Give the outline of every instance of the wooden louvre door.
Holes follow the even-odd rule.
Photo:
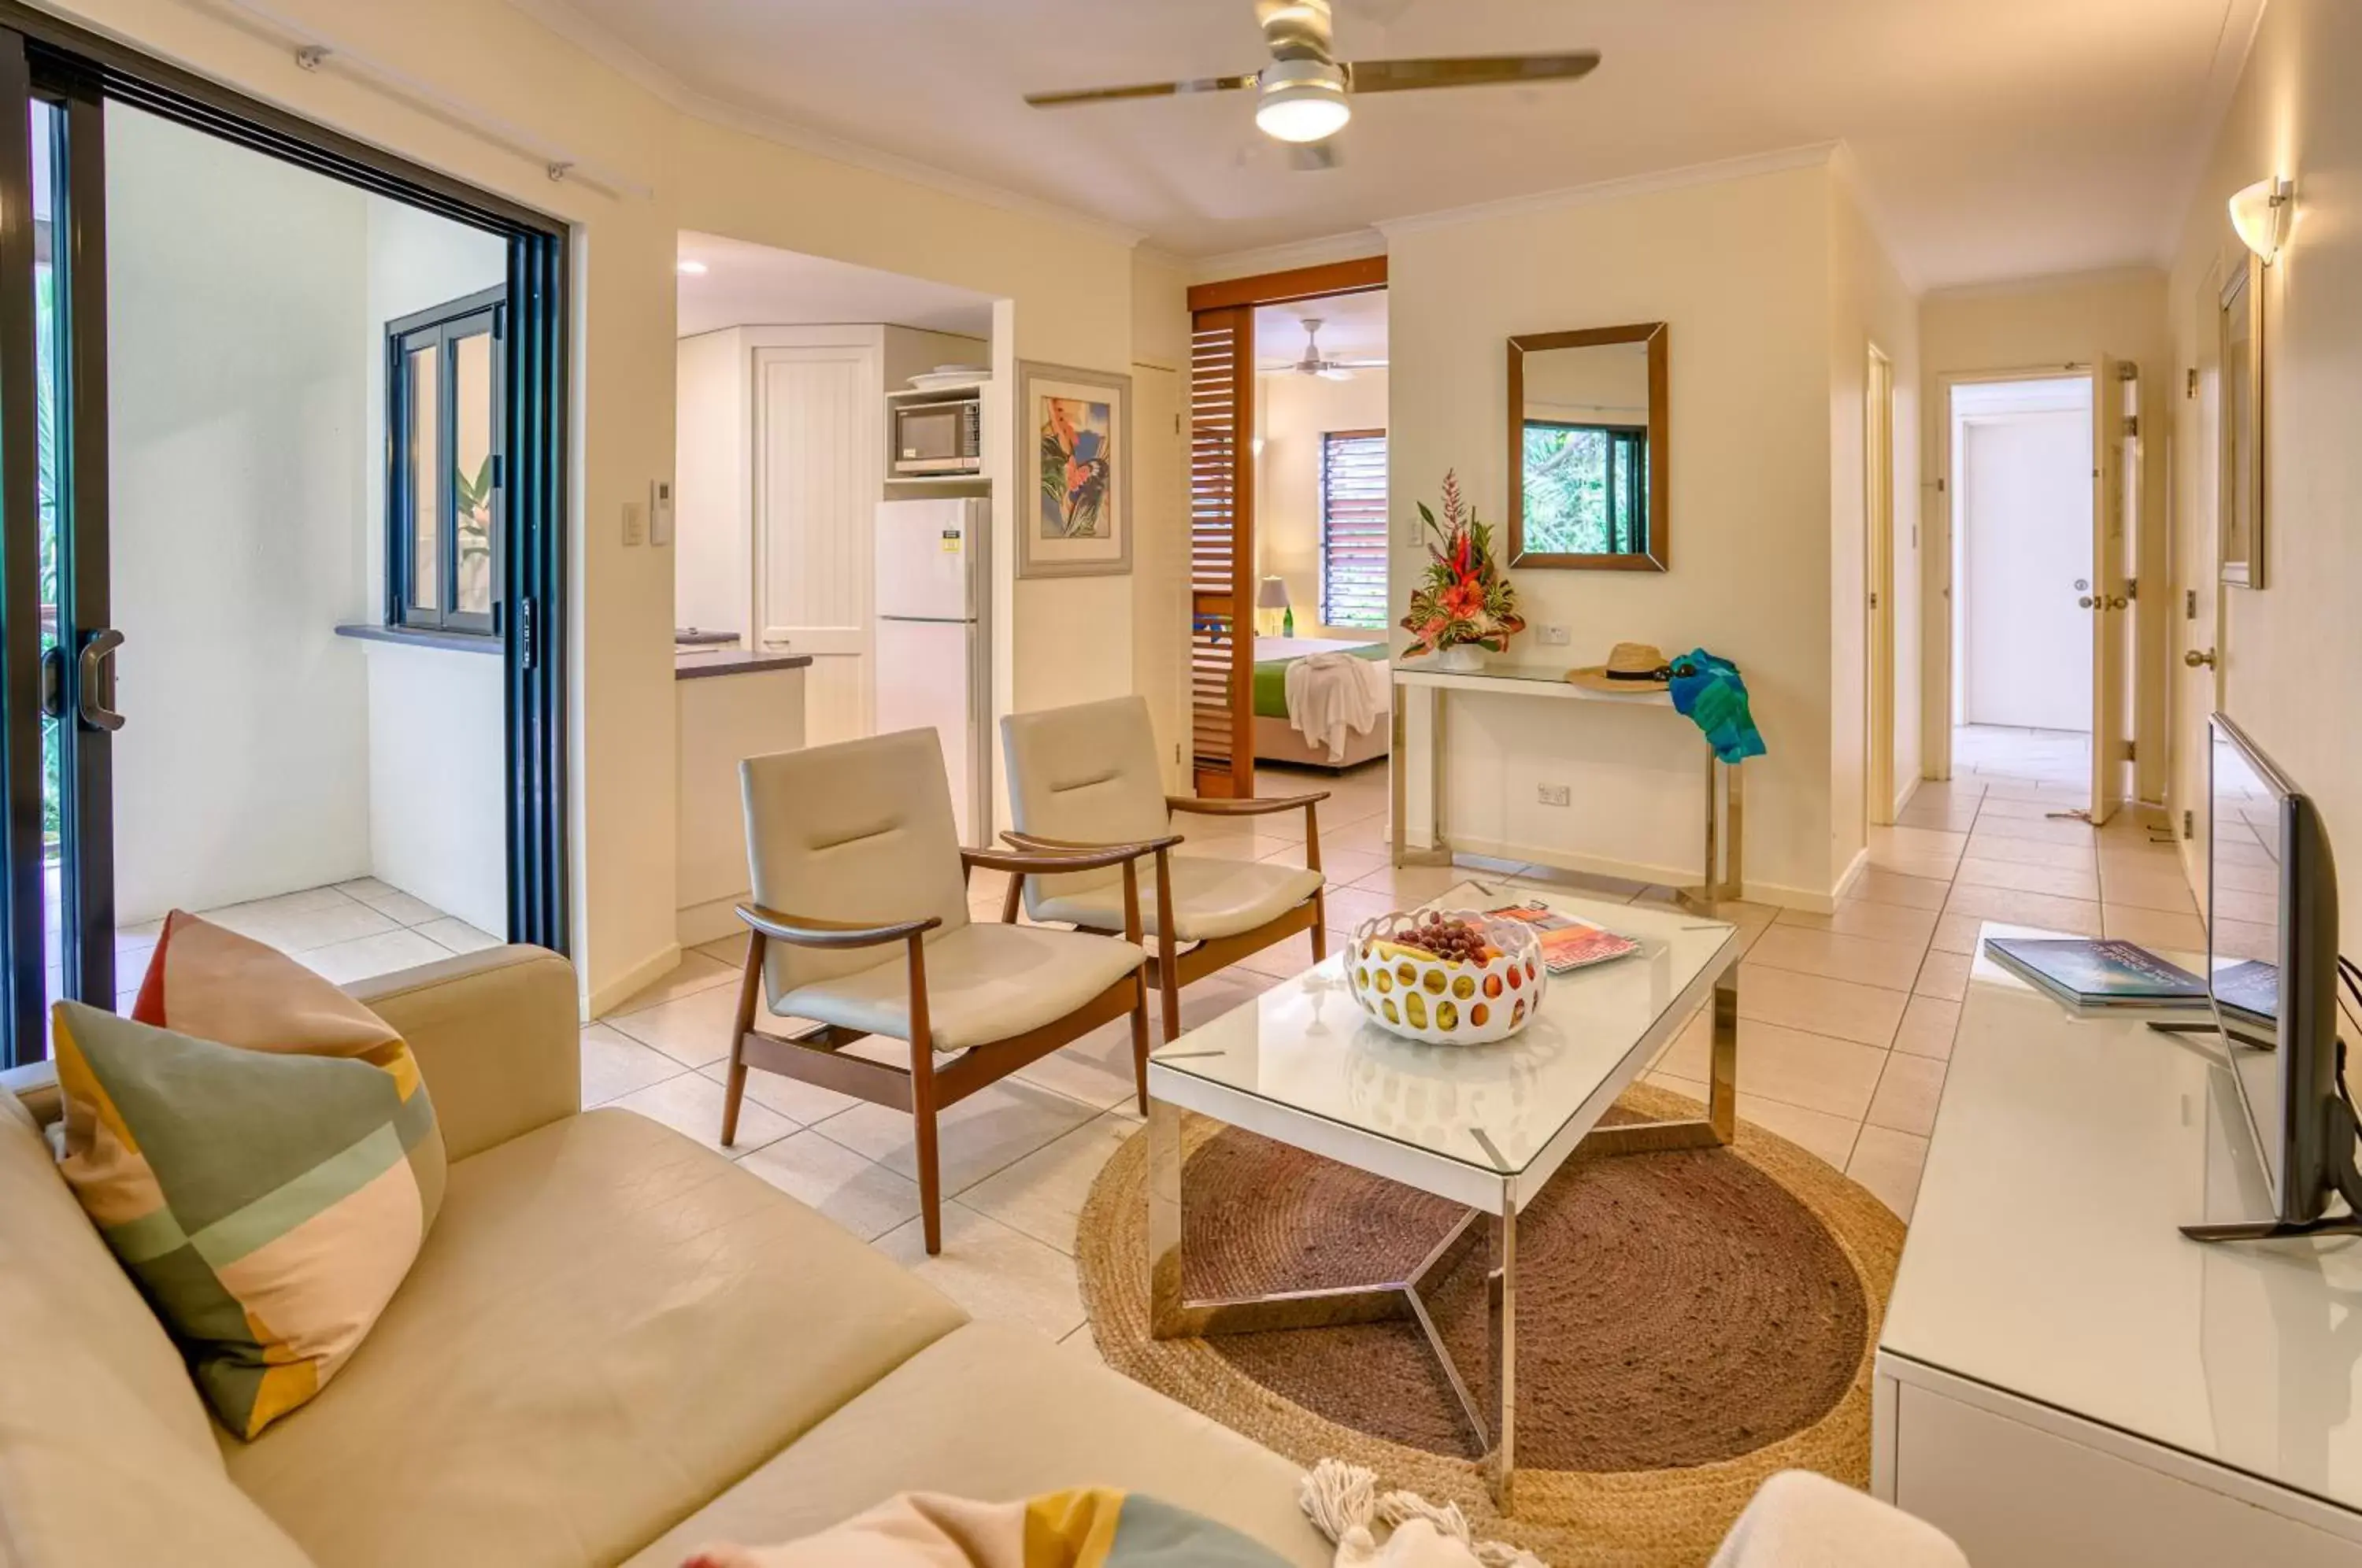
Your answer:
[[[1253,402],[1255,383],[1253,306],[1237,305],[1194,312],[1191,392],[1189,694],[1194,790],[1202,797],[1247,798],[1253,794],[1252,681],[1253,591]]]

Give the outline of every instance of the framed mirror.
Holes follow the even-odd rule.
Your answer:
[[[1526,568],[1665,571],[1669,566],[1668,326],[1658,322],[1595,329],[1512,337],[1507,344],[1509,513],[1507,566]]]
[[[2262,279],[2252,257],[2243,252],[2229,270],[2220,298],[2219,328],[2220,426],[2219,576],[2224,583],[2259,589],[2264,586],[2263,343]]]

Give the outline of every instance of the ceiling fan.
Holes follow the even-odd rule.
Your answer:
[[[1330,0],[1257,0],[1256,11],[1273,62],[1259,72],[1241,75],[1028,94],[1025,101],[1035,107],[1253,89],[1257,93],[1256,123],[1265,134],[1279,141],[1309,147],[1330,138],[1351,120],[1352,96],[1362,94],[1576,79],[1590,73],[1601,61],[1595,50],[1551,54],[1341,61],[1334,57]],[[1335,160],[1317,148],[1315,156],[1299,160],[1298,167],[1328,167]]]
[[[1317,342],[1317,334],[1323,323],[1321,318],[1302,318],[1301,324],[1306,330],[1307,341],[1302,358],[1275,368],[1286,369],[1297,374],[1336,381],[1352,380],[1356,370],[1385,368],[1386,359],[1337,359],[1323,356]]]

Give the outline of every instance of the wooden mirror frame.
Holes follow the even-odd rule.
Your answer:
[[[2265,587],[2265,424],[2264,300],[2267,269],[2242,248],[2227,271],[2220,293],[2217,315],[2217,365],[2224,365],[2235,312],[2241,319],[2247,341],[2241,410],[2235,419],[2230,409],[2226,380],[2219,430],[2217,549],[2218,577],[2223,584],[2257,589]],[[2237,540],[2234,524],[2243,505],[2248,517],[2245,539]],[[2240,491],[2240,456],[2243,447],[2246,460],[2245,491]]]
[[[1669,326],[1662,321],[1586,330],[1515,336],[1507,339],[1508,479],[1508,541],[1507,565],[1512,568],[1667,571],[1670,566]],[[1631,554],[1583,554],[1527,551],[1523,540],[1524,356],[1528,353],[1623,343],[1645,343],[1648,347],[1650,400],[1648,478],[1649,503],[1643,550]]]

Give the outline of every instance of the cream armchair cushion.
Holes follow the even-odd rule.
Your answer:
[[[942,924],[925,937],[931,949],[970,923],[960,850],[939,738],[931,728],[746,759],[740,763],[754,900],[785,914],[864,924],[887,924],[934,915]],[[829,951],[772,942],[766,956],[766,981],[774,1010],[799,1013],[785,999],[800,988],[878,966],[880,949]]]
[[[1142,966],[1144,950],[1122,940],[1043,927],[971,922],[925,944],[925,974],[931,1042],[939,1052],[955,1052],[1011,1038],[1066,1017]],[[773,1005],[782,1013],[906,1041],[911,1037],[907,952],[900,942],[890,948],[891,957],[863,970],[803,986],[778,997]]]
[[[1163,838],[1174,832],[1146,701],[1137,695],[1003,717],[1002,727],[1014,826],[1021,833],[1079,843],[1126,844]],[[1110,868],[1057,877],[1029,877],[1026,882],[1027,908],[1036,920],[1064,919],[1042,912],[1041,900],[1100,886],[1120,889],[1120,870]],[[1143,916],[1152,907],[1143,886]]]
[[[1323,874],[1304,868],[1254,862],[1188,856],[1176,854],[1169,856],[1176,941],[1198,943],[1256,929],[1311,897],[1323,884]],[[1099,886],[1029,897],[1030,911],[1036,920],[1065,922],[1102,930],[1121,928],[1122,915],[1121,886]],[[1158,933],[1156,878],[1152,871],[1141,877],[1140,901],[1144,933]]]
[[[1137,696],[1004,717],[1003,729],[1014,823],[1021,833],[1079,843],[1138,842],[1173,834],[1147,703]],[[1324,883],[1320,873],[1308,869],[1175,854],[1169,856],[1176,941],[1204,941],[1255,929],[1310,898]],[[1109,930],[1122,926],[1121,889],[1116,871],[1027,878],[1026,907],[1032,919]],[[1143,865],[1140,893],[1143,929],[1157,932],[1155,874]]]

